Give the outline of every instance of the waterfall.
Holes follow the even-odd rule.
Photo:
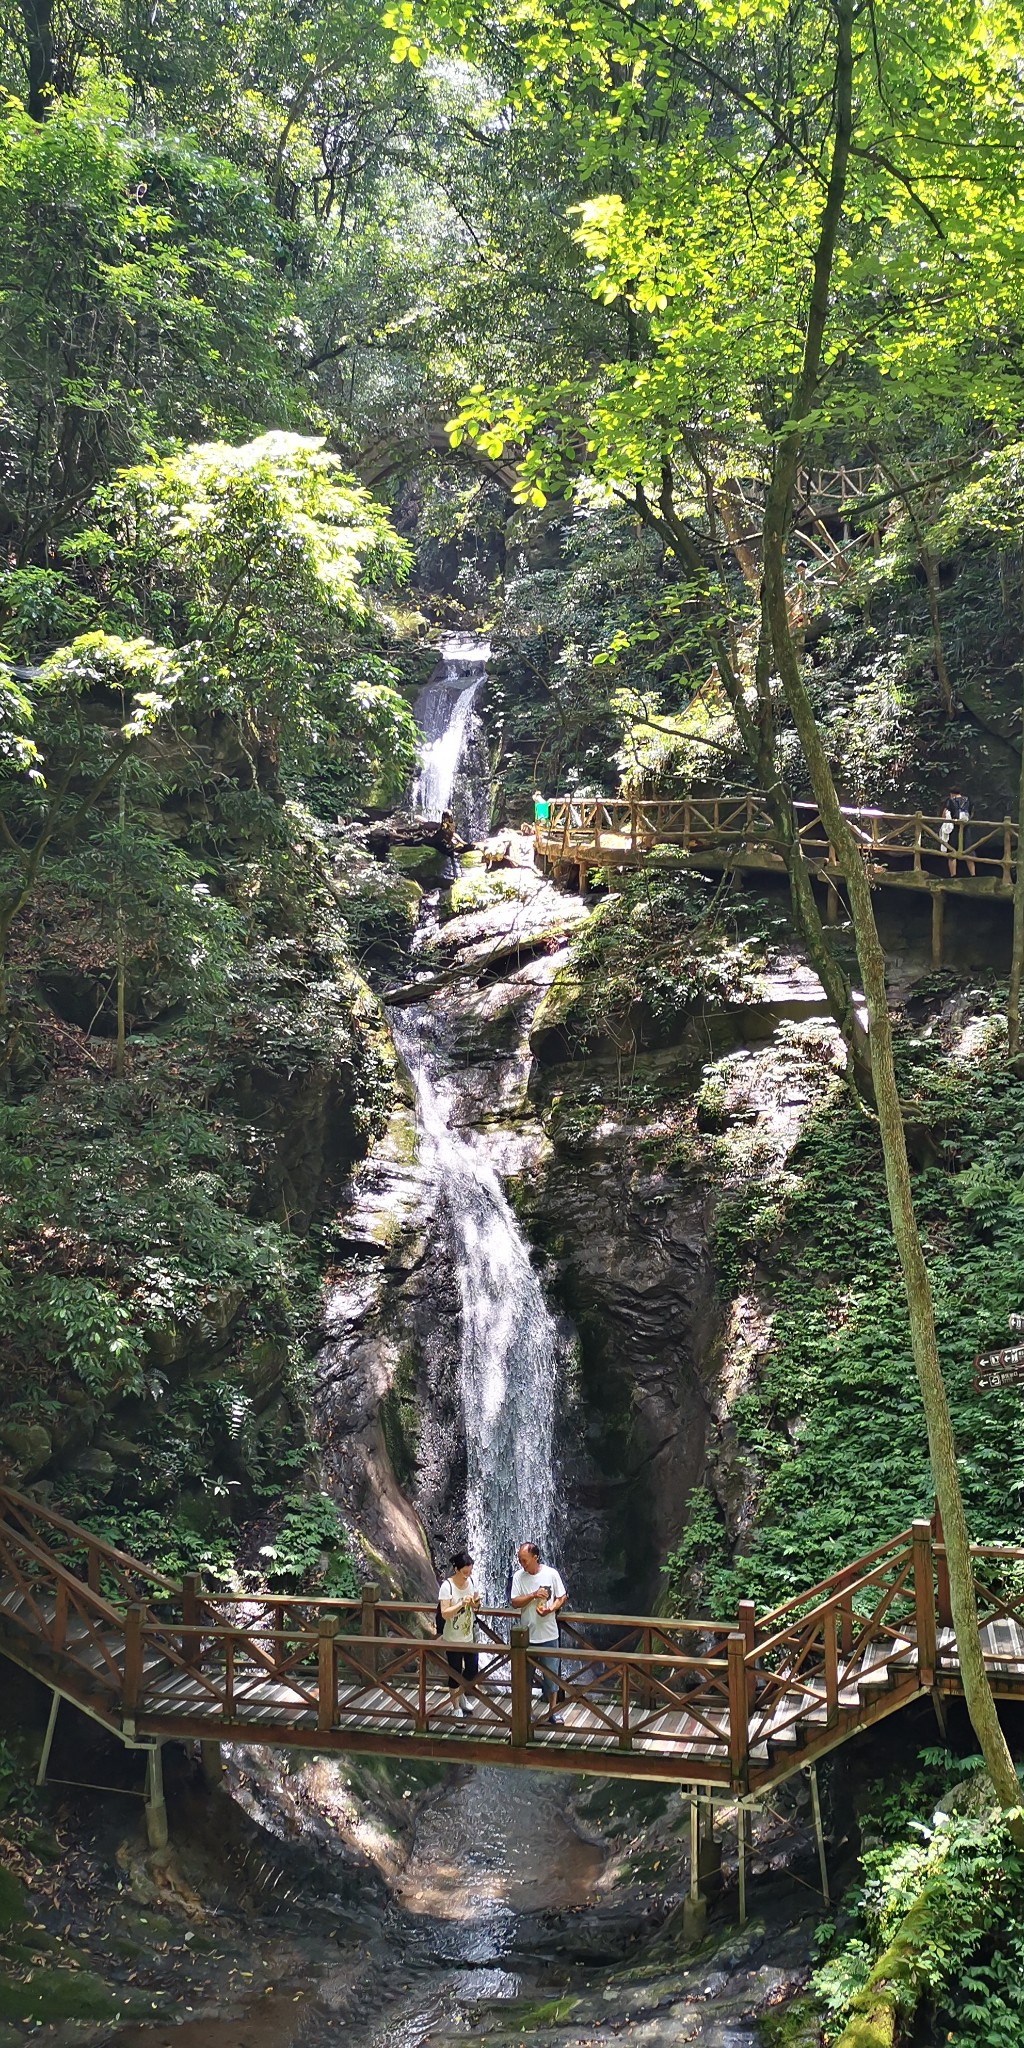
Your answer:
[[[438,1077],[435,1054],[424,1044],[430,1016],[422,1012],[404,1015],[395,1034],[414,1083],[420,1131],[420,1160],[438,1190],[440,1215],[452,1249],[458,1278],[461,1333],[460,1383],[467,1455],[466,1532],[488,1602],[502,1603],[517,1543],[535,1539],[543,1550],[549,1534],[554,1497],[552,1450],[557,1362],[556,1330],[519,1228],[498,1178],[478,1142],[458,1136],[449,1126],[455,1104],[451,1084]]]
[[[459,1380],[467,1459],[466,1537],[489,1601],[503,1603],[516,1544],[528,1538],[544,1546],[549,1538],[554,1498],[552,1451],[557,1371],[557,1335],[525,1242],[481,1142],[451,1129],[457,1106],[457,1067],[445,1059],[438,1012],[423,1006],[394,1019],[393,1031],[415,1086],[422,1166],[438,1193],[438,1223],[446,1234],[458,1280],[460,1345]],[[483,642],[452,637],[443,644],[438,672],[418,698],[415,711],[424,736],[413,802],[431,815],[461,805],[463,830],[487,829],[486,765],[474,743],[473,703],[483,681],[489,649]]]
[[[441,644],[441,657],[437,670],[417,697],[413,712],[423,735],[419,768],[413,783],[412,808],[436,820],[448,809],[455,810],[457,825],[468,839],[481,838],[488,828],[489,798],[481,762],[473,762],[475,732],[474,703],[484,681],[490,650],[488,643],[465,636],[449,635]]]

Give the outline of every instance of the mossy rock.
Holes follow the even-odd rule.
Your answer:
[[[26,1918],[26,1909],[23,1888],[13,1873],[0,1866],[0,1930],[8,1929],[23,1923]]]
[[[403,875],[414,880],[424,887],[435,886],[448,878],[450,856],[431,846],[392,846],[388,856],[389,863],[399,869]]]
[[[502,902],[520,900],[525,893],[521,880],[521,871],[509,870],[487,871],[480,866],[458,875],[441,907],[441,918],[449,918],[460,914],[484,910]]]
[[[117,1997],[103,1980],[88,1970],[30,1967],[17,1977],[4,1973],[0,1978],[0,2019],[22,2023],[52,2023],[65,2020],[109,2021],[119,2017],[129,2000]]]
[[[535,1011],[530,1032],[530,1046],[535,1055],[542,1055],[551,1061],[571,1057],[570,1035],[567,1027],[580,993],[579,972],[570,962],[557,970]]]
[[[339,905],[355,947],[400,947],[408,942],[418,923],[422,894],[420,884],[409,875],[396,870],[391,861],[354,857],[336,877],[335,884]]]
[[[760,2021],[760,2029],[767,2048],[818,2048],[821,2040],[821,2017],[812,1998],[803,1995],[776,2011],[763,2015]]]

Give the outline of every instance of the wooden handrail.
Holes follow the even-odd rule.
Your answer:
[[[6,1501],[19,1510],[44,1521],[68,1535],[74,1540],[118,1565],[122,1569],[180,1596],[181,1584],[148,1566],[50,1508],[4,1483],[0,1485],[0,1509]]]
[[[759,1627],[763,1630],[789,1612],[831,1589],[837,1592],[848,1592],[853,1586],[852,1574],[862,1574],[864,1567],[873,1565],[875,1561],[909,1546],[912,1532],[909,1528],[897,1535],[802,1593],[792,1596],[785,1602],[759,1616]]]
[[[659,843],[693,853],[742,848],[755,866],[763,860],[765,848],[781,857],[772,819],[763,798],[751,791],[686,798],[552,798],[548,823],[535,825],[535,842],[542,856],[583,866],[590,855],[599,866],[632,864]],[[946,861],[971,863],[967,873],[994,880],[1002,890],[1010,887],[1016,855],[1016,827],[1012,819],[971,818],[967,844],[963,825],[948,845],[943,844],[941,814],[901,813],[876,806],[840,807],[876,871],[895,861],[895,876],[908,871],[922,875],[924,855],[940,864],[937,871],[944,878]],[[799,840],[806,852],[834,866],[834,856],[816,804],[802,798],[793,804]]]

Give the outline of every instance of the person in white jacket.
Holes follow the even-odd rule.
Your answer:
[[[450,1576],[440,1585],[438,1600],[442,1625],[441,1634],[445,1645],[453,1703],[458,1699],[462,1715],[467,1717],[473,1712],[473,1703],[466,1690],[467,1681],[471,1686],[478,1676],[479,1654],[475,1646],[477,1637],[476,1616],[481,1604],[481,1590],[472,1575],[473,1559],[467,1551],[459,1550],[452,1556]]]
[[[567,1598],[566,1589],[557,1569],[542,1562],[539,1548],[534,1542],[525,1542],[518,1547],[519,1568],[513,1576],[510,1594],[511,1605],[522,1612],[528,1629],[531,1651],[534,1645],[542,1646],[530,1660],[537,1674],[542,1694],[548,1705],[547,1721],[550,1726],[561,1726],[557,1711],[560,1695],[560,1665],[557,1653],[560,1637],[557,1617]]]

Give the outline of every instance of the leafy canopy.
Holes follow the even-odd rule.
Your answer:
[[[410,714],[382,660],[358,649],[358,636],[373,636],[372,587],[406,578],[410,554],[379,504],[351,479],[319,439],[274,431],[241,446],[209,443],[122,472],[95,496],[96,522],[68,547],[101,581],[108,613],[172,642],[181,666],[181,702],[195,718],[227,713],[249,751],[257,781],[273,782],[282,766],[296,768],[322,747],[349,755],[355,783],[362,774],[404,770],[413,758],[415,731]]]

